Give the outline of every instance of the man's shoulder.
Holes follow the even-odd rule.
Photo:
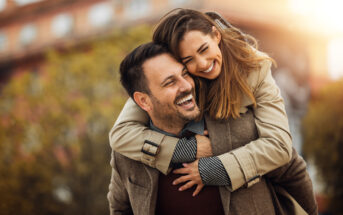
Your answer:
[[[116,164],[121,166],[124,165],[132,166],[137,165],[143,165],[142,163],[131,159],[117,152],[112,150],[112,158],[116,163]]]
[[[140,162],[131,159],[126,157],[125,156],[113,151],[112,154],[112,159],[114,164],[113,167],[117,172],[118,173],[117,177],[120,177],[124,184],[129,187],[134,188],[132,187],[137,187],[137,184],[139,187],[148,188],[151,184],[151,182],[156,182],[158,177],[158,173],[159,173],[157,169],[154,169]]]
[[[128,174],[138,174],[146,170],[156,170],[152,168],[142,163],[142,162],[131,159],[119,153],[112,150],[112,161],[110,162],[113,162],[112,166],[121,172],[125,172]]]

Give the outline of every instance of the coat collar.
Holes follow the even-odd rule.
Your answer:
[[[208,115],[205,115],[205,120],[211,142],[213,154],[215,155],[219,155],[229,151],[232,149],[231,135],[230,130],[229,120],[215,120],[211,119]],[[150,179],[150,190],[146,200],[150,202],[148,202],[149,208],[149,212],[146,214],[155,214],[155,209],[156,207],[158,186],[159,174],[158,170],[152,168],[145,165],[143,165]],[[230,203],[231,193],[228,188],[224,186],[220,186],[219,190],[223,206],[225,204],[224,208],[225,214],[229,214],[229,207]],[[226,134],[224,135],[218,135],[218,132]]]

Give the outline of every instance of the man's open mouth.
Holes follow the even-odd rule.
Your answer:
[[[189,96],[184,97],[181,99],[180,99],[175,103],[180,106],[185,106],[191,103],[193,103],[193,95],[191,94],[187,95]]]

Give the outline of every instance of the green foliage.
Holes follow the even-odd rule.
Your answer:
[[[108,141],[108,133],[127,97],[119,82],[119,75],[118,71],[119,64],[128,51],[151,38],[151,28],[147,26],[141,26],[114,33],[109,37],[87,44],[85,48],[68,50],[61,53],[53,50],[48,53],[44,71],[40,73],[27,73],[19,74],[12,78],[2,90],[0,97],[0,208],[1,214],[108,214],[108,203],[106,198],[110,176],[110,149]]]
[[[341,80],[328,86],[319,93],[313,100],[310,105],[309,111],[304,120],[304,152],[307,157],[313,159],[318,168],[327,189],[328,194],[331,198],[331,207],[334,214],[343,214],[343,158],[343,94],[343,80]]]

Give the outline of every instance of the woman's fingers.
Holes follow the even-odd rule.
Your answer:
[[[182,176],[173,181],[173,185],[175,185],[186,182],[191,180],[191,176],[189,175],[184,175],[186,176]]]
[[[197,185],[195,190],[192,195],[194,196],[198,195],[204,186],[201,179],[198,168],[198,160],[188,164],[186,163],[183,164],[184,168],[177,169],[172,172],[175,174],[185,174],[173,181],[173,185],[177,185],[181,183],[185,183],[177,190],[182,191],[186,190],[196,185]]]
[[[194,186],[195,185],[194,181],[189,181],[189,182],[185,184],[179,188],[179,191],[183,191],[188,189]]]
[[[200,191],[201,191],[204,186],[202,183],[200,184],[198,184],[195,191],[194,191],[192,196],[194,197],[194,196],[198,195]]]
[[[209,134],[208,131],[209,130],[204,130],[204,133],[202,133],[206,136]]]
[[[190,170],[188,169],[190,168],[181,168],[174,170],[173,173],[176,174],[188,174]]]

